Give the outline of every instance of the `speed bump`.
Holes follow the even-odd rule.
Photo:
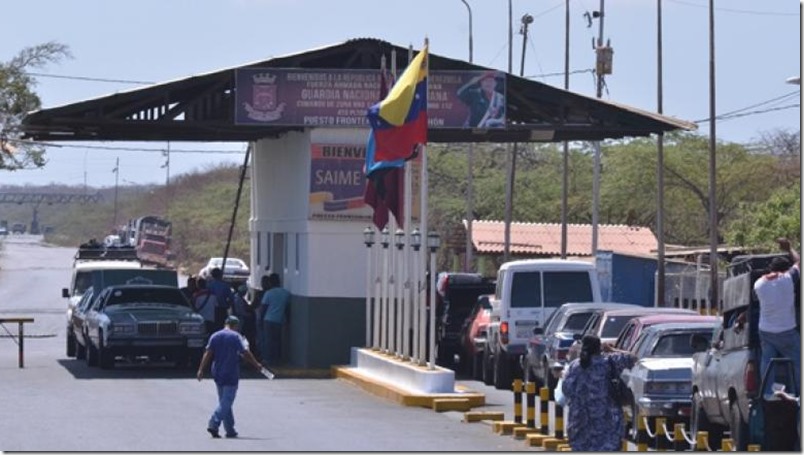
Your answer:
[[[466,422],[493,421],[500,421],[504,420],[504,412],[482,411],[470,411],[464,413],[463,421]]]
[[[454,411],[469,411],[472,407],[470,401],[464,398],[435,398],[432,402],[432,410],[437,412]]]

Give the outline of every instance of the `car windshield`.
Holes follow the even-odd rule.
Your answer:
[[[246,265],[242,260],[235,258],[227,258],[226,263],[226,267],[231,268],[242,268]],[[223,263],[222,257],[211,261],[211,265],[214,267],[220,267]]]
[[[135,303],[158,303],[175,305],[188,307],[190,305],[178,289],[168,288],[118,288],[113,291],[105,306]]]
[[[591,316],[591,313],[576,313],[570,315],[567,319],[562,329],[562,331],[577,333],[582,332]]]
[[[691,342],[691,338],[692,334],[688,332],[682,333],[669,333],[660,337],[651,351],[651,356],[663,357],[670,356],[674,356],[687,357],[692,356],[695,352]],[[698,334],[711,338],[711,331],[699,331]]]
[[[607,316],[602,328],[602,332],[599,338],[616,338],[619,334],[623,328],[634,315],[622,315],[620,316]]]

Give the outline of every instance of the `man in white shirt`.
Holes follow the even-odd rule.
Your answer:
[[[776,239],[781,249],[788,252],[794,262],[791,268],[789,260],[783,257],[777,257],[772,260],[770,266],[770,272],[759,278],[754,284],[754,290],[760,303],[759,330],[759,335],[761,346],[761,367],[760,374],[764,375],[772,357],[786,357],[792,360],[797,382],[801,381],[801,338],[796,326],[797,321],[796,312],[795,286],[800,282],[800,259],[796,251],[792,249],[789,241],[785,238]]]

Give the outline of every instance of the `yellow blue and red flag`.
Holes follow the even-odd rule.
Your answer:
[[[367,116],[372,129],[373,143],[369,142],[368,147],[373,149],[374,162],[391,162],[410,159],[414,156],[416,145],[427,143],[427,108],[428,46],[426,45],[411,62],[383,100],[369,108]],[[372,172],[367,167],[367,172]]]
[[[364,202],[373,208],[373,215],[372,220],[378,229],[383,229],[389,221],[389,212],[394,214],[399,226],[403,226],[401,214],[403,207],[404,160],[385,161],[375,162],[375,146],[374,131],[370,129],[367,147],[365,175],[366,173],[366,187],[364,195]],[[380,75],[380,100],[384,99],[389,92],[384,57]]]

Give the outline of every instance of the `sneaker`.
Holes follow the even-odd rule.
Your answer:
[[[238,433],[236,432],[232,432],[234,433],[228,433],[224,436],[227,438],[236,438],[238,437]]]
[[[213,438],[219,438],[221,437],[219,433],[218,429],[211,428],[207,428],[207,430],[212,437]]]

